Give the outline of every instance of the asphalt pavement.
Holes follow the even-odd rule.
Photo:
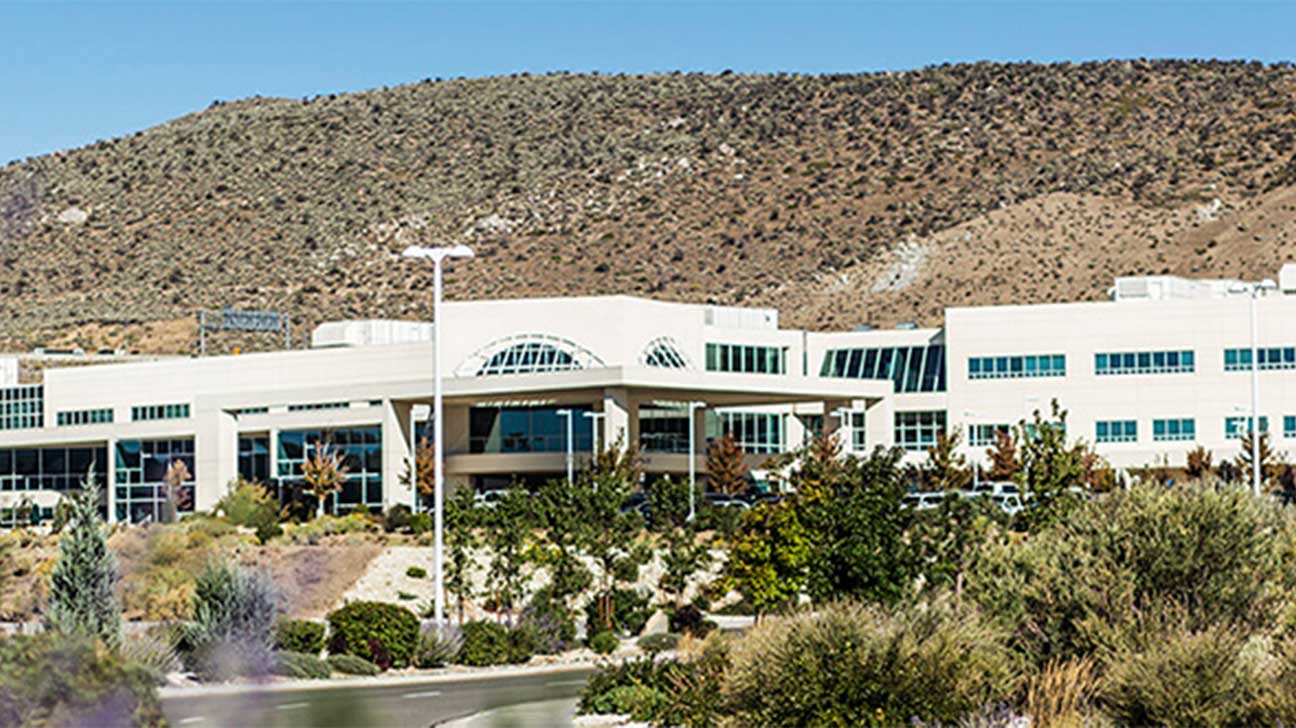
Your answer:
[[[421,727],[434,726],[491,709],[520,704],[577,697],[593,667],[587,664],[522,671],[518,670],[471,676],[453,675],[405,677],[328,682],[231,686],[208,689],[163,689],[161,697],[163,712],[172,726],[184,728],[284,728]]]

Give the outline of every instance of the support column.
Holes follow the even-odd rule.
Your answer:
[[[228,483],[237,477],[238,437],[237,416],[218,407],[203,409],[199,403],[197,414],[197,425],[195,435],[195,463],[196,469],[194,507],[197,511],[211,510],[225,493]]]
[[[605,389],[602,406],[604,412],[602,437],[599,439],[603,447],[610,449],[618,443],[623,450],[633,445],[637,447],[638,434],[637,409],[632,416],[630,399],[627,390],[620,388]]]
[[[382,433],[383,503],[385,509],[401,503],[411,507],[415,502],[417,487],[413,459],[415,450],[412,431],[412,405],[387,399],[383,401]],[[410,474],[409,483],[401,484],[401,476],[406,473]]]
[[[278,445],[280,432],[278,428],[270,427],[267,434],[268,440],[268,480],[278,482],[279,475],[278,462],[279,450]],[[272,483],[265,483],[266,487],[272,487]],[[278,492],[277,486],[273,492]]]

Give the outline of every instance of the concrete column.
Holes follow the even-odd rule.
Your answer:
[[[105,476],[106,482],[103,486],[107,497],[107,522],[112,524],[117,522],[116,513],[116,494],[115,459],[116,438],[110,437],[106,443],[106,451]]]
[[[269,472],[268,479],[276,482],[279,477],[278,470],[278,444],[280,432],[278,428],[271,427],[268,431],[268,466]],[[267,488],[271,486],[271,483],[266,483]],[[272,492],[278,492],[276,487]]]
[[[445,404],[443,414],[445,430],[443,444],[448,455],[462,454],[470,452],[470,407],[466,405],[455,405]]]
[[[603,431],[600,438],[601,447],[610,448],[619,441],[623,448],[633,445],[637,447],[638,434],[637,407],[632,421],[630,397],[624,388],[612,388],[604,390],[602,409],[605,415],[603,419]]]
[[[413,465],[415,445],[412,439],[412,405],[385,399],[383,403],[382,432],[383,501],[385,509],[400,503],[412,507],[415,502],[416,486]],[[401,475],[407,472],[411,474],[409,483],[401,485]]]
[[[195,434],[195,461],[196,471],[194,507],[197,511],[211,510],[224,494],[228,483],[237,476],[238,436],[237,417],[232,413],[216,407],[205,409],[200,403],[196,408],[197,422]]]
[[[887,448],[894,446],[894,410],[892,398],[888,397],[870,403],[866,411],[866,429],[867,445],[870,450],[880,445]]]

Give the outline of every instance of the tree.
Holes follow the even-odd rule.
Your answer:
[[[487,572],[488,589],[497,612],[506,615],[511,622],[514,611],[524,594],[528,549],[531,539],[531,497],[521,485],[515,483],[505,490],[493,507],[484,511],[482,515],[486,545],[492,550]]]
[[[922,483],[927,490],[948,492],[962,490],[968,487],[972,479],[972,474],[967,465],[966,458],[957,451],[961,438],[961,433],[957,428],[948,434],[942,432],[938,433],[935,444],[927,450],[928,457],[920,471]]]
[[[925,583],[929,588],[953,584],[956,601],[961,600],[966,574],[980,548],[994,532],[994,526],[1007,520],[1003,511],[988,498],[962,498],[952,494],[940,501],[939,507],[916,513],[913,523],[906,535],[906,540],[913,544],[919,570],[925,578]]]
[[[86,475],[81,492],[67,496],[71,511],[68,528],[59,541],[59,557],[51,575],[49,604],[45,619],[46,629],[64,633],[97,638],[112,646],[119,645],[121,636],[121,614],[115,591],[120,577],[115,556],[109,549],[98,511],[100,490],[91,469]]]
[[[684,527],[688,521],[689,509],[689,485],[687,481],[673,479],[668,475],[664,475],[651,483],[647,490],[647,504],[652,528],[657,531],[666,532],[671,529]]]
[[[711,555],[707,544],[698,542],[698,533],[690,526],[672,528],[662,540],[666,548],[662,557],[663,572],[657,585],[669,602],[677,609],[683,606],[689,582],[698,572],[710,565]]]
[[[707,480],[713,491],[732,496],[745,492],[748,486],[747,480],[748,470],[745,463],[745,454],[738,444],[731,432],[726,431],[722,437],[711,444],[708,449],[707,462]]]
[[[722,581],[726,587],[738,591],[754,608],[758,618],[768,611],[793,605],[801,593],[806,581],[808,564],[812,556],[810,541],[793,501],[786,501],[775,504],[763,503],[742,514],[737,530],[730,540]]]
[[[640,539],[642,522],[637,513],[622,510],[629,493],[639,483],[638,455],[632,450],[624,449],[618,441],[597,456],[598,470],[582,470],[573,485],[583,502],[582,508],[585,518],[573,527],[578,529],[578,542],[583,552],[592,560],[597,591],[599,620],[605,628],[611,629],[613,625],[615,591],[619,584],[637,582],[639,568],[650,559],[651,551]]]
[[[282,514],[276,499],[261,483],[244,480],[241,476],[230,482],[226,495],[217,503],[214,510],[221,514],[233,524],[254,529],[258,540],[263,544],[282,533],[279,521]]]
[[[417,491],[421,496],[432,497],[435,492],[435,477],[436,455],[435,448],[429,438],[424,436],[419,441],[414,453],[414,464],[417,480]],[[408,488],[410,481],[410,466],[407,460],[403,465],[404,469],[400,477],[400,483]]]
[[[1044,419],[1038,410],[1033,413],[1033,422],[1021,421],[1017,427],[1017,440],[1020,446],[1021,471],[1016,479],[1035,506],[1025,512],[1028,525],[1038,525],[1056,517],[1055,506],[1075,500],[1068,497],[1068,489],[1085,484],[1086,470],[1083,450],[1066,446],[1066,413],[1054,399],[1051,404],[1051,419]]]
[[[1261,432],[1258,443],[1254,443],[1258,450],[1261,478],[1261,485],[1263,489],[1272,488],[1281,471],[1281,464],[1282,454],[1275,452],[1272,448],[1268,433]],[[1252,452],[1253,444],[1251,432],[1245,432],[1240,439],[1241,450],[1235,460],[1235,466],[1239,473],[1239,478],[1249,484],[1253,477]]]
[[[1187,453],[1186,462],[1186,473],[1189,478],[1200,480],[1204,478],[1212,472],[1212,461],[1213,457],[1211,451],[1199,445]]]
[[[324,513],[324,502],[327,497],[340,491],[348,478],[349,469],[344,463],[344,456],[328,441],[317,441],[311,446],[314,453],[308,456],[302,466],[302,476],[311,494],[317,499],[318,505],[317,514],[321,517]]]
[[[582,478],[570,484],[564,480],[550,479],[537,491],[535,513],[543,538],[536,546],[537,560],[550,574],[550,588],[546,591],[551,607],[557,607],[569,616],[572,608],[570,598],[583,592],[592,581],[592,575],[580,559],[580,533],[572,524],[581,522],[585,518],[584,501],[580,489],[588,485],[590,479]]]
[[[162,516],[162,523],[175,523],[179,512],[189,505],[181,490],[185,483],[189,482],[192,478],[188,468],[184,461],[177,459],[171,461],[163,478],[164,488],[164,496]]]
[[[447,538],[447,559],[444,565],[444,576],[447,595],[454,598],[454,605],[458,623],[464,624],[466,605],[471,602],[473,595],[471,571],[474,563],[471,551],[479,545],[476,529],[479,520],[472,490],[468,488],[461,488],[445,500],[446,511],[444,525]]]
[[[986,475],[990,481],[1015,481],[1021,469],[1020,463],[1017,457],[1017,446],[1012,432],[1004,430],[995,432],[993,445],[986,452],[990,462],[990,468]]]

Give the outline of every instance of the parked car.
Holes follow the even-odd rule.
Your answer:
[[[751,506],[739,496],[732,496],[720,493],[705,493],[704,498],[705,502],[712,507],[729,507],[738,508],[742,510],[748,510]]]
[[[942,492],[930,492],[926,493],[909,493],[905,495],[902,501],[902,507],[908,507],[917,510],[925,510],[937,508],[944,499],[946,494]]]
[[[473,508],[495,508],[501,500],[505,497],[506,490],[485,490],[474,493],[473,504]]]
[[[1020,512],[1025,508],[1019,495],[1015,493],[1004,493],[990,496],[994,503],[1002,510],[1006,513],[1011,516]]]

